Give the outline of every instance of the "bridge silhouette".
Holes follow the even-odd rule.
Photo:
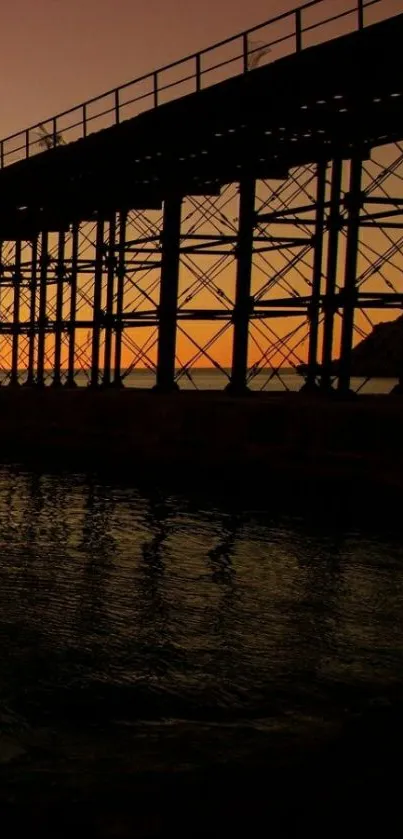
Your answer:
[[[90,386],[121,386],[130,371],[141,364],[155,373],[156,388],[170,392],[201,361],[222,369],[233,393],[243,392],[263,368],[282,382],[281,367],[305,367],[305,389],[350,391],[353,343],[373,328],[373,315],[399,313],[403,304],[401,281],[403,229],[403,85],[401,77],[402,15],[388,17],[388,0],[353,0],[337,15],[331,0],[317,0],[110,91],[0,141],[0,352],[3,383],[75,387],[79,370],[87,371]],[[232,342],[232,363],[229,372],[214,352],[223,340]],[[179,358],[178,337],[186,349],[187,359]],[[334,357],[339,357],[336,379]]]

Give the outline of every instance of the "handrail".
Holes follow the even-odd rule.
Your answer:
[[[291,42],[296,53],[304,49],[304,35],[315,30],[353,15],[356,23],[351,31],[358,31],[366,27],[365,14],[367,9],[386,0],[348,0],[352,7],[337,14],[304,26],[304,18],[308,10],[329,5],[334,8],[334,0],[310,0],[294,10],[283,13],[251,28],[214,44],[198,52],[194,53],[107,91],[41,122],[6,137],[0,140],[0,170],[13,163],[64,143],[68,133],[79,129],[79,135],[70,137],[68,142],[87,137],[91,123],[113,114],[111,124],[102,128],[119,124],[125,118],[124,110],[136,103],[149,103],[137,113],[159,107],[162,93],[194,80],[194,93],[203,90],[202,81],[207,81],[206,88],[217,82],[213,73],[225,67],[229,69],[227,78],[251,71],[254,66],[252,60],[254,56],[257,62],[274,47]],[[251,49],[251,35],[282,22],[291,22],[291,32],[264,42]],[[239,41],[240,48],[236,54],[223,60],[219,60],[211,66],[203,66],[203,60],[211,54]],[[193,71],[172,81],[163,83],[162,75],[190,62],[193,66]],[[150,89],[122,102],[122,92],[148,82]],[[112,100],[107,107],[105,101],[102,109],[94,113],[89,113],[91,106],[108,99]],[[71,125],[60,125],[64,118],[78,113]]]

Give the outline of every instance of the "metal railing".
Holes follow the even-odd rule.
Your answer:
[[[231,77],[249,72],[259,65],[302,50],[307,47],[324,42],[338,36],[362,29],[374,21],[369,19],[369,10],[375,6],[385,6],[385,14],[378,16],[377,20],[389,17],[386,10],[387,0],[344,0],[348,8],[328,17],[314,17],[326,9],[334,12],[335,0],[311,0],[296,9],[278,16],[196,53],[135,79],[28,128],[0,140],[0,168],[62,144],[72,142],[136,116],[140,113],[192,92],[196,92]],[[256,36],[263,40],[255,41]]]

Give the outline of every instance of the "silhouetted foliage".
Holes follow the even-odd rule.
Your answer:
[[[45,149],[50,149],[60,145],[64,143],[63,137],[61,133],[57,132],[54,134],[47,131],[43,124],[40,124],[39,127],[40,136],[39,137],[38,142],[41,147]]]

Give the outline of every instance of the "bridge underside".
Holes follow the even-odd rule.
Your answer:
[[[356,341],[368,334],[379,319],[393,319],[402,311],[403,171],[403,87],[401,77],[402,16],[286,58],[154,110],[69,145],[57,147],[0,170],[0,334],[3,383],[74,385],[85,371],[91,386],[120,386],[133,368],[146,367],[160,390],[171,390],[184,380],[191,383],[195,365],[215,366],[233,392],[243,391],[254,382],[288,387],[282,368],[297,368],[304,372],[306,389],[349,393],[352,386],[352,350]]]

